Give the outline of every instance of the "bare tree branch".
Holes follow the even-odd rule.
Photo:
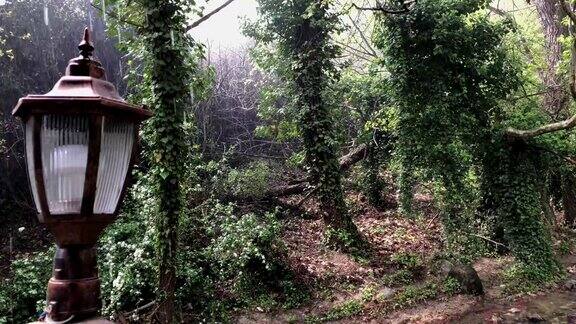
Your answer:
[[[196,27],[202,23],[207,20],[220,11],[232,3],[235,0],[227,0],[226,2],[209,13],[203,16],[199,19],[186,27],[186,31],[188,31]]]
[[[387,14],[401,14],[406,13],[410,11],[410,5],[415,3],[418,1],[414,0],[412,1],[408,1],[403,3],[401,9],[395,9],[385,8],[381,3],[377,3],[377,7],[361,7],[357,5],[354,2],[353,7],[359,10],[374,11],[378,11]]]
[[[378,57],[378,55],[376,51],[372,46],[363,32],[353,18],[348,15],[348,16],[350,20],[362,39],[367,48],[369,49],[371,56]]]
[[[535,60],[529,45],[529,41],[521,34],[519,34],[519,41],[524,53],[531,62],[535,62]],[[488,10],[504,18],[509,19],[516,25],[518,25],[513,15],[508,12],[503,10],[498,7],[496,7],[489,5]],[[542,80],[544,77],[544,72],[541,67],[537,67],[536,69],[539,76]]]
[[[570,90],[573,98],[576,99],[576,39],[574,39],[576,32],[575,28],[576,22],[576,13],[572,9],[568,3],[563,0],[559,0],[563,10],[570,19],[571,23],[570,22],[569,32],[573,39],[571,50],[571,62],[570,60],[571,68],[571,77]]]
[[[354,55],[363,59],[367,61],[371,61],[371,58],[377,57],[372,54],[364,51],[360,49],[354,48],[354,47],[344,43],[337,41],[335,41],[335,43],[351,51],[353,56]]]

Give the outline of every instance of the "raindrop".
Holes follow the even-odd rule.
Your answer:
[[[123,77],[123,69],[122,62],[123,61],[119,60],[119,75],[121,80]]]
[[[106,24],[107,15],[106,14],[106,5],[105,0],[100,0],[102,1],[101,6],[102,4],[102,15],[103,23]]]
[[[46,26],[49,26],[49,12],[47,4],[45,2],[44,7],[44,21]]]
[[[171,44],[171,46],[174,46],[175,44],[174,31],[172,30],[170,30]]]
[[[93,20],[91,7],[89,7],[88,14],[89,24],[89,28],[92,32],[93,30]]]
[[[117,31],[118,43],[120,44],[122,42],[121,35],[121,28],[119,24],[117,27]]]

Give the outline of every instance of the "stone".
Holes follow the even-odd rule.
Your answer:
[[[470,294],[478,296],[484,294],[483,284],[475,269],[470,265],[460,263],[445,261],[441,265],[441,270],[446,277],[450,277],[456,279],[460,285],[463,293]]]
[[[545,322],[545,319],[540,315],[536,313],[530,313],[526,315],[526,317],[527,321],[531,323],[538,323]]]
[[[377,299],[379,300],[383,300],[387,299],[391,297],[395,294],[395,290],[389,287],[384,287],[378,295]]]
[[[576,279],[569,279],[571,280],[567,280],[564,285],[565,289],[570,290],[575,290],[576,288]]]

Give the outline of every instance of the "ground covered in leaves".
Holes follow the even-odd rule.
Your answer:
[[[477,297],[460,293],[458,287],[437,272],[436,260],[442,255],[442,228],[430,196],[422,194],[415,196],[421,218],[407,219],[397,215],[393,196],[387,198],[390,208],[376,209],[370,206],[361,194],[348,192],[348,202],[355,216],[355,221],[367,242],[368,252],[357,256],[330,250],[322,244],[323,221],[318,217],[318,207],[312,202],[306,202],[299,217],[285,218],[283,240],[287,248],[289,265],[309,290],[309,299],[297,309],[268,308],[262,305],[236,313],[235,321],[241,323],[303,323],[326,322],[359,323],[521,323],[534,322],[565,323],[576,322],[576,258],[572,242],[574,234],[565,230],[558,230],[556,245],[562,247],[562,260],[567,270],[566,278],[553,285],[531,289],[508,280],[504,272],[513,264],[513,258],[506,256],[485,257],[475,262],[474,267],[483,282],[485,295]],[[302,203],[299,198],[285,203]]]

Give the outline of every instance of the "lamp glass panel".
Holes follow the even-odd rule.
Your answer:
[[[99,214],[111,214],[115,211],[119,201],[129,167],[135,138],[134,131],[134,123],[107,117],[105,117],[103,123],[100,158],[94,209],[94,213]]]
[[[49,209],[51,214],[75,214],[80,212],[84,190],[84,186],[88,155],[89,120],[87,116],[61,115],[45,115],[42,120],[41,141],[43,172]]]
[[[33,150],[34,146],[33,139],[33,125],[35,117],[30,117],[25,125],[25,141],[27,162],[28,174],[34,201],[38,212],[40,212],[40,206],[37,187],[34,160]]]

